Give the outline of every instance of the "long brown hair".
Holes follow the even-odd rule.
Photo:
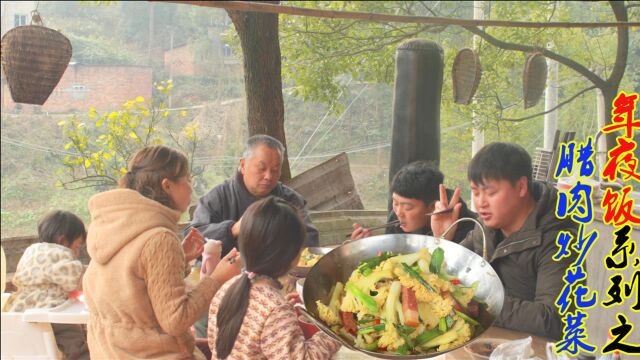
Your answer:
[[[286,274],[290,268],[291,264],[298,255],[305,240],[306,232],[304,225],[296,209],[281,198],[269,196],[254,203],[248,208],[243,216],[238,242],[240,252],[243,257],[246,271],[276,279]],[[231,285],[220,303],[217,315],[217,322],[218,332],[216,342],[216,350],[218,358],[227,358],[232,350],[247,310],[249,302],[249,292],[251,285],[251,281],[245,273]]]
[[[174,149],[161,145],[156,145],[143,148],[139,150],[133,155],[128,164],[128,172],[119,180],[119,187],[132,189],[137,191],[144,196],[160,203],[175,210],[175,205],[169,196],[163,189],[161,184],[163,179],[167,178],[172,181],[176,181],[181,177],[189,175],[189,166],[187,157],[182,153]]]

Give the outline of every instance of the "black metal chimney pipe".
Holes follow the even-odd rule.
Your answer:
[[[434,167],[439,168],[440,154],[440,107],[444,65],[442,48],[434,42],[420,39],[412,39],[401,44],[396,51],[396,72],[393,105],[393,125],[391,149],[391,156],[389,168],[389,183],[400,167],[417,160],[425,160],[432,163]]]

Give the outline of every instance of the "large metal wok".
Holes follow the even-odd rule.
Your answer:
[[[467,249],[455,243],[424,235],[402,234],[388,234],[368,238],[348,243],[336,248],[323,257],[311,269],[306,278],[303,290],[303,301],[307,311],[302,310],[320,329],[350,349],[364,353],[371,356],[389,359],[413,359],[434,357],[455,349],[428,354],[414,355],[406,355],[372,352],[355,347],[329,329],[319,318],[316,302],[318,300],[328,304],[332,286],[338,281],[345,283],[362,260],[375,256],[380,251],[390,251],[396,254],[406,254],[416,252],[423,248],[427,248],[431,252],[438,247],[443,248],[447,272],[459,278],[464,285],[471,285],[474,281],[479,281],[476,296],[486,302],[487,308],[483,308],[478,319],[484,329],[488,329],[500,313],[503,305],[504,297],[504,288],[494,269],[482,257]],[[481,334],[477,334],[468,343]]]

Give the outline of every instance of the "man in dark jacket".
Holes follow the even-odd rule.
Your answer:
[[[439,186],[444,182],[444,175],[424,161],[416,161],[402,167],[395,175],[392,181],[390,189],[392,196],[393,210],[389,213],[388,222],[399,221],[397,225],[386,228],[385,233],[390,234],[401,234],[408,233],[428,235],[432,235],[429,216],[424,215],[434,211],[435,202],[439,199]],[[370,231],[355,222],[350,239],[355,240],[370,236]],[[461,224],[453,240],[459,243],[475,225],[470,222]],[[461,202],[460,217],[467,217],[476,218],[476,214],[469,210],[463,202]],[[450,197],[455,192],[447,190]]]
[[[468,169],[468,177],[471,184],[473,201],[486,235],[488,259],[505,286],[505,301],[496,325],[541,336],[555,340],[561,339],[563,325],[555,302],[564,285],[563,279],[566,269],[578,258],[575,253],[556,262],[551,258],[558,250],[556,239],[559,231],[568,231],[575,237],[578,227],[568,218],[559,220],[555,215],[557,192],[551,185],[531,181],[532,168],[530,156],[521,146],[507,143],[492,143],[482,148],[472,159]],[[477,225],[460,244],[482,255],[483,246],[481,230]],[[434,216],[431,224],[435,233],[440,233],[457,218],[454,213]],[[435,210],[457,205],[454,199],[449,203],[446,195],[442,194]],[[449,233],[446,238],[452,239]]]
[[[235,177],[226,180],[199,199],[190,225],[185,230],[186,234],[191,227],[198,229],[205,237],[222,241],[222,257],[237,245],[237,240],[243,215],[246,209],[254,202],[269,195],[280,197],[299,209],[307,230],[306,246],[319,246],[319,235],[317,229],[312,223],[306,210],[306,201],[295,191],[279,182],[284,152],[284,146],[276,139],[267,135],[255,135],[248,139],[243,156],[240,160],[240,167]]]

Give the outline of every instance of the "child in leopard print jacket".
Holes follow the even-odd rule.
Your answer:
[[[83,269],[82,263],[78,260],[79,251],[86,238],[86,229],[81,219],[74,214],[64,211],[56,210],[48,213],[38,222],[38,234],[40,242],[33,244],[26,249],[17,266],[13,279],[13,283],[18,290],[10,296],[5,305],[3,311],[20,312],[33,308],[53,308],[67,301],[69,292],[81,289]],[[86,345],[86,333],[81,325],[68,324],[52,324],[58,347],[66,359],[88,358],[88,349]]]

